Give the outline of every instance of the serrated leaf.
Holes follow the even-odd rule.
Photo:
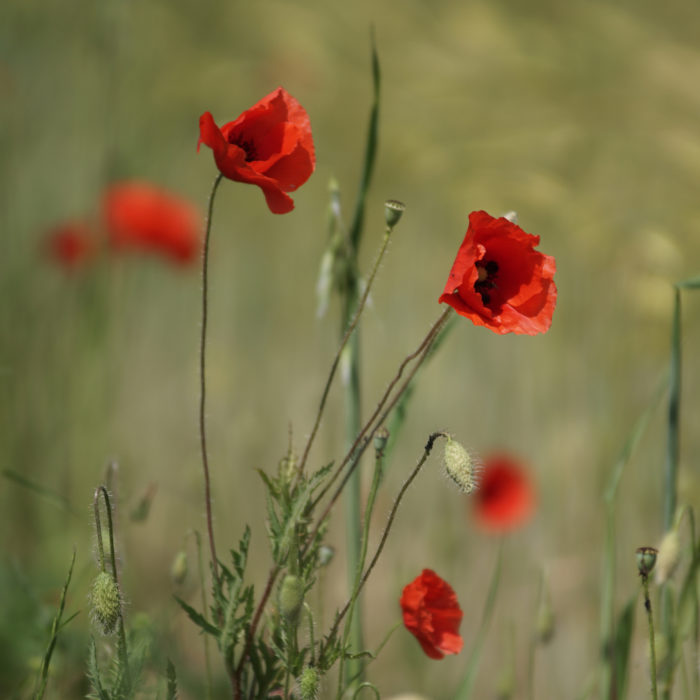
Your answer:
[[[220,635],[220,630],[206,620],[204,616],[189,605],[183,600],[177,596],[173,596],[178,603],[183,609],[194,623],[204,631],[218,639]]]
[[[175,666],[169,658],[167,660],[166,675],[167,681],[166,700],[177,700],[177,679]]]

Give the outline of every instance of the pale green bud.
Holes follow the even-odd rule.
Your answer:
[[[447,440],[444,452],[444,464],[446,473],[450,478],[459,488],[463,493],[468,494],[472,493],[478,486],[478,478],[480,470],[480,466],[468,451],[468,450],[449,436],[447,436]]]
[[[183,584],[188,572],[188,561],[187,554],[183,549],[176,554],[171,567],[171,577],[174,583],[178,585]]]
[[[121,598],[118,586],[111,574],[104,571],[99,573],[93,583],[90,595],[90,600],[93,617],[100,627],[105,635],[109,635],[115,630],[121,611]]]
[[[279,595],[279,610],[282,617],[292,624],[296,624],[304,601],[305,586],[303,580],[297,576],[287,574],[284,578],[281,584]]]

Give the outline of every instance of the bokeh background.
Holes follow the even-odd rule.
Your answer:
[[[199,115],[207,109],[222,124],[282,84],[311,116],[317,155],[316,173],[296,194],[293,214],[272,216],[257,188],[224,181],[217,199],[212,241],[208,419],[218,542],[221,552],[237,542],[246,521],[254,526],[251,579],[261,586],[269,563],[263,519],[263,490],[255,468],[274,469],[287,448],[289,427],[298,450],[308,433],[340,330],[336,304],[318,320],[314,285],[327,244],[328,180],[337,178],[348,219],[355,199],[371,96],[369,27],[374,26],[383,75],[379,154],[360,257],[366,270],[382,237],[384,199],[397,197],[407,204],[362,323],[363,406],[369,412],[401,359],[415,347],[441,310],[436,303],[472,210],[517,211],[522,228],[541,237],[541,250],[557,257],[558,304],[550,333],[536,337],[500,337],[463,320],[423,374],[377,507],[376,531],[430,431],[446,429],[478,453],[505,447],[529,463],[538,489],[538,509],[529,526],[509,536],[502,589],[477,682],[476,697],[493,697],[514,624],[519,694],[524,693],[527,650],[541,570],[547,570],[557,619],[554,641],[537,656],[536,697],[575,697],[597,664],[604,483],[636,418],[648,404],[668,362],[672,282],[700,273],[700,7],[678,0],[661,3],[535,0],[297,2],[188,0],[5,0],[0,9],[0,207],[3,243],[0,259],[0,467],[47,489],[44,495],[5,476],[0,483],[0,646],[0,693],[25,698],[46,643],[51,616],[75,545],[78,560],[66,612],[82,611],[66,630],[54,660],[49,698],[79,697],[90,626],[86,594],[94,571],[90,499],[111,458],[119,463],[120,547],[129,616],[146,613],[157,631],[157,652],[176,661],[185,698],[201,694],[201,639],[173,602],[169,568],[178,549],[195,550],[187,531],[204,528],[197,430],[197,360],[201,286],[198,267],[177,267],[153,256],[108,256],[69,274],[45,255],[45,233],[63,220],[96,215],[104,185],[122,179],[147,179],[204,206],[216,169],[208,148],[196,155]],[[406,500],[366,596],[368,644],[374,648],[399,618],[399,591],[426,566],[450,580],[464,606],[463,637],[470,650],[497,552],[497,540],[475,529],[466,500],[446,485],[436,453]],[[633,549],[660,541],[665,427],[659,411],[623,480],[618,505],[618,604],[637,590]],[[383,695],[413,690],[435,700],[449,700],[464,670],[466,654],[433,663],[402,628],[370,669]],[[685,293],[681,500],[699,505],[698,300]],[[339,554],[325,573],[325,619],[344,598],[343,515],[338,511],[328,538]],[[341,390],[337,385],[312,459],[317,466],[339,455],[343,441]],[[639,623],[634,638],[631,698],[648,688],[644,629]],[[135,523],[128,516],[153,483],[157,488],[148,519]],[[192,575],[178,593],[197,605],[197,586]]]

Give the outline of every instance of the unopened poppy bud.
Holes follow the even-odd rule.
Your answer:
[[[382,426],[377,432],[374,437],[374,445],[375,451],[378,456],[384,451],[390,435],[388,430],[386,427]]]
[[[171,567],[171,577],[174,583],[178,585],[182,584],[186,577],[188,570],[188,563],[187,554],[183,549],[176,554]]]
[[[307,666],[302,672],[298,680],[299,690],[299,695],[302,700],[317,700],[320,681],[319,672],[313,667]]]
[[[400,220],[405,210],[405,204],[397,200],[390,199],[386,201],[384,207],[385,219],[388,229],[392,230]]]
[[[644,577],[648,576],[654,568],[656,562],[658,551],[656,548],[650,547],[639,547],[636,551],[637,564],[640,575]]]
[[[681,551],[680,538],[677,530],[675,528],[666,533],[659,547],[655,575],[656,583],[660,585],[664,583],[672,577],[679,563]]]
[[[451,479],[459,488],[465,494],[469,494],[475,490],[478,486],[478,477],[479,467],[466,448],[449,436],[447,436],[447,441],[444,452],[444,464],[446,472]]]
[[[113,577],[107,571],[102,571],[98,575],[93,583],[90,595],[90,601],[92,609],[92,615],[105,635],[111,634],[114,630],[120,615],[121,605],[121,599],[118,587]]]
[[[279,611],[283,618],[292,624],[296,624],[304,601],[305,585],[300,577],[292,575],[288,575],[284,577],[281,585],[279,595]]]
[[[544,644],[548,643],[551,639],[554,633],[554,628],[555,618],[553,609],[548,596],[544,596],[540,603],[537,614],[535,625],[535,630],[538,641]]]

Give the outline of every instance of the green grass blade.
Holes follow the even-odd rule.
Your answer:
[[[62,510],[76,517],[80,514],[71,506],[67,499],[51,489],[35,482],[29,479],[23,475],[13,470],[7,469],[3,469],[0,473],[6,478],[27,489],[58,507]]]
[[[624,607],[617,621],[615,635],[613,656],[614,664],[614,675],[613,680],[615,691],[614,697],[618,700],[623,700],[626,696],[626,692],[629,676],[629,664],[632,636],[634,624],[637,596],[635,595]]]
[[[374,169],[378,143],[379,116],[380,102],[380,67],[373,30],[371,36],[373,92],[373,103],[371,109],[365,149],[365,155],[363,168],[359,186],[353,219],[349,233],[349,238],[354,251],[358,250],[364,222],[365,204]]]
[[[58,609],[52,624],[51,637],[43,659],[37,684],[37,689],[34,696],[34,700],[41,700],[45,692],[48,679],[48,673],[52,655],[58,638],[58,632],[62,629],[61,620],[65,606],[65,601],[68,588],[71,580],[76,557],[76,551],[74,547],[68,574],[62,590]],[[74,618],[74,614],[67,622]]]
[[[684,280],[676,284],[676,288],[689,289],[700,289],[700,275]]]

